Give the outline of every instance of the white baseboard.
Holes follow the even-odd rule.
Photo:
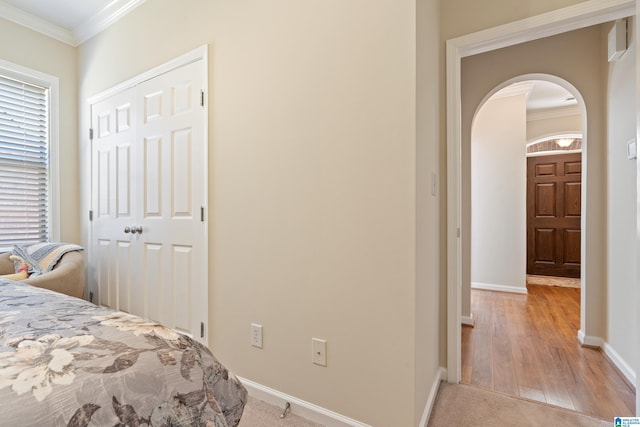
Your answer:
[[[635,389],[636,381],[636,371],[617,353],[613,347],[606,342],[601,337],[586,336],[582,330],[578,330],[578,339],[581,345],[590,347],[594,347],[602,349],[606,355],[627,380]]]
[[[525,287],[511,286],[505,285],[491,284],[472,282],[470,287],[473,289],[488,290],[493,291],[513,293],[522,294],[527,294],[527,288]]]
[[[462,325],[464,325],[474,327],[475,325],[475,320],[473,319],[473,315],[472,313],[468,316],[461,316],[461,321]]]
[[[444,368],[440,368],[437,372],[433,382],[431,388],[420,422],[419,427],[426,427],[428,422],[436,399],[440,384],[444,377],[446,377],[446,372]]]
[[[629,383],[635,387],[636,383],[636,373],[634,369],[629,366],[613,348],[606,342],[604,346],[604,351],[608,358],[609,358],[625,377]]]
[[[238,377],[240,381],[246,388],[250,396],[283,409],[287,401],[291,404],[291,413],[295,414],[317,423],[322,424],[327,427],[372,427],[368,425],[316,405],[278,391],[268,387],[244,378]]]
[[[600,348],[604,348],[604,341],[602,338],[598,337],[590,336],[586,336],[582,330],[578,330],[578,339],[581,345],[584,346]]]

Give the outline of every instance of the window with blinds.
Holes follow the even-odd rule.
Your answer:
[[[48,89],[0,75],[0,248],[6,248],[18,244],[27,244],[47,241],[49,236],[48,194],[49,182],[49,110]]]

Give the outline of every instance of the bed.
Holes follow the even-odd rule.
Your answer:
[[[238,425],[247,397],[247,392],[234,376],[220,363],[206,347],[172,330],[132,315],[100,307],[83,300],[17,282],[0,279],[0,424],[30,426],[194,426],[233,427]]]

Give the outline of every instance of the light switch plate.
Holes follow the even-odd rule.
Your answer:
[[[251,345],[258,348],[263,348],[263,329],[262,325],[261,325],[253,323],[251,325],[251,333],[250,337]]]
[[[629,160],[632,160],[637,158],[637,147],[636,140],[635,138],[627,142],[627,156]]]

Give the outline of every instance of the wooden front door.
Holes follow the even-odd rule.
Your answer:
[[[528,157],[527,178],[527,274],[580,278],[581,247],[581,153]]]

